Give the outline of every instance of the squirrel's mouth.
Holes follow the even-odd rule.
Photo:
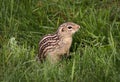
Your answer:
[[[78,26],[76,30],[76,33],[80,28],[80,26]]]

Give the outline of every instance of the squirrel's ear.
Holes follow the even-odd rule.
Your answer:
[[[61,26],[62,27],[59,27],[58,31],[60,32],[64,32],[65,30],[65,28]]]
[[[65,30],[65,28],[61,28],[61,32],[64,32]]]

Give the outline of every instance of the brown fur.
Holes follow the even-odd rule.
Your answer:
[[[56,33],[54,34],[49,34],[43,37],[39,43],[39,51],[38,56],[39,60],[43,60],[47,57],[49,61],[53,63],[58,61],[60,60],[60,56],[63,55],[67,54],[68,56],[69,54],[69,50],[71,46],[72,42],[72,36],[75,32],[79,30],[80,26],[76,24],[71,22],[66,22],[68,23],[62,23],[64,24],[60,25]]]

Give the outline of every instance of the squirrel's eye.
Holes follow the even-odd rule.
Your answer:
[[[73,27],[69,26],[68,25],[68,29],[71,29]]]

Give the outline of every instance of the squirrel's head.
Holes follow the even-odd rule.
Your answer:
[[[57,33],[63,36],[71,36],[76,32],[79,30],[80,26],[79,25],[72,22],[68,22],[64,23],[60,25],[57,32],[59,32]]]

